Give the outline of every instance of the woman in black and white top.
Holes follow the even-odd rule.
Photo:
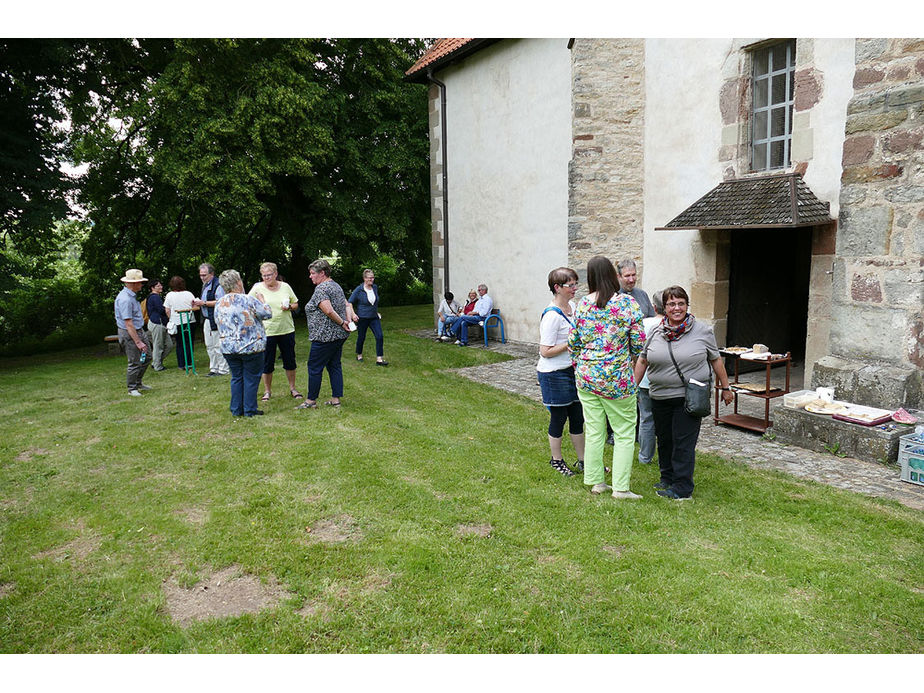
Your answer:
[[[326,260],[321,259],[309,264],[309,276],[316,289],[305,308],[311,345],[308,364],[308,390],[306,399],[297,409],[316,408],[324,369],[328,371],[333,396],[324,404],[339,407],[343,391],[343,379],[341,359],[343,345],[350,332],[350,324],[356,316],[348,305],[342,288],[330,278],[331,266]]]
[[[562,444],[565,421],[569,421],[569,433],[577,458],[576,466],[579,472],[583,470],[584,445],[584,422],[582,406],[578,397],[575,382],[575,374],[568,345],[568,338],[573,325],[574,306],[573,299],[577,291],[578,279],[575,270],[565,267],[561,267],[550,271],[548,278],[548,284],[554,299],[543,312],[540,322],[540,356],[537,366],[537,376],[542,392],[542,401],[551,414],[548,435],[551,454],[550,465],[557,471],[566,476],[572,476],[576,473],[563,461]]]

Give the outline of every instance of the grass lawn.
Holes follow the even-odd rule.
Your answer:
[[[125,396],[125,359],[92,349],[0,362],[0,384],[5,412],[0,428],[0,652],[45,652],[523,652],[921,652],[924,648],[924,517],[907,507],[703,455],[698,458],[695,501],[677,504],[655,496],[656,468],[636,465],[631,484],[645,499],[628,503],[590,495],[579,478],[564,479],[548,466],[547,412],[533,401],[468,381],[449,369],[506,359],[502,355],[417,339],[400,331],[429,325],[430,307],[384,310],[388,369],[373,366],[374,340],[367,340],[367,362],[354,362],[350,337],[344,359],[346,391],[342,408],[294,411],[295,400],[280,396],[263,405],[267,415],[238,421],[229,416],[227,378],[188,377],[175,367],[145,377],[154,390],[137,399]],[[301,319],[297,336],[299,388],[305,392],[308,339]],[[205,349],[196,343],[198,371],[208,372]],[[281,366],[274,382],[277,395],[286,392]],[[220,616],[199,621],[198,614],[223,606]]]

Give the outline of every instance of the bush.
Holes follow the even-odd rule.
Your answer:
[[[110,301],[99,298],[89,298],[76,277],[56,277],[30,280],[0,295],[0,355],[7,356],[41,353],[93,343],[116,329],[110,312],[106,310]]]

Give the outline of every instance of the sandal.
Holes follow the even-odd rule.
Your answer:
[[[358,362],[362,362],[363,360],[363,359],[362,355],[358,355],[357,354],[356,359]]]
[[[387,361],[383,360],[379,361],[376,361],[376,365],[379,366],[387,366],[389,365]]]
[[[295,399],[302,399],[303,395],[296,390],[291,388],[290,392],[291,396]]]
[[[268,391],[266,391],[261,399],[261,401],[265,402],[270,401],[271,393]]]
[[[342,402],[335,402],[331,400],[329,400],[325,402],[325,406],[326,405],[334,407],[340,407],[341,403]]]
[[[296,407],[296,409],[304,409],[317,408],[317,402],[306,401]]]

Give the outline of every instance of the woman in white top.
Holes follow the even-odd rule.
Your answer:
[[[563,460],[562,443],[565,421],[569,420],[569,433],[577,458],[576,466],[579,471],[583,471],[584,445],[584,422],[582,406],[578,397],[568,340],[572,328],[575,306],[573,302],[578,283],[577,273],[571,268],[561,267],[551,271],[548,276],[548,284],[554,299],[543,312],[540,323],[540,356],[537,366],[537,377],[541,388],[543,403],[550,412],[548,436],[551,453],[550,466],[567,477],[576,474]]]
[[[164,299],[165,312],[168,318],[167,330],[170,335],[177,335],[183,312],[197,309],[192,304],[195,297],[186,287],[184,279],[178,276],[173,276],[170,280],[168,285],[171,290]],[[176,340],[176,354],[179,368],[184,370],[192,366],[193,356],[191,346],[181,337]],[[186,319],[195,323],[194,316],[190,312]]]

